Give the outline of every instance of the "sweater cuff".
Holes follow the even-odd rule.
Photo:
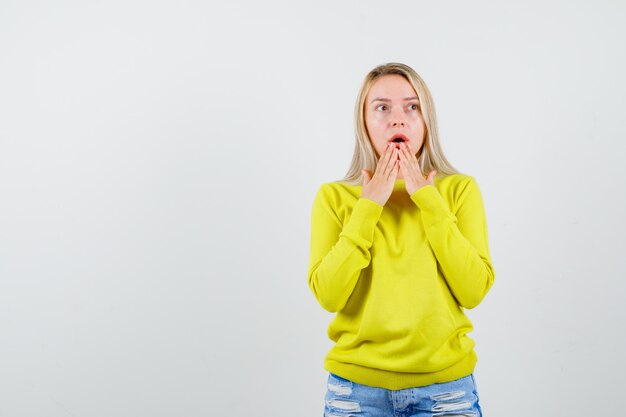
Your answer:
[[[350,238],[358,244],[364,245],[369,248],[373,242],[374,233],[376,226],[384,207],[370,199],[364,198],[360,198],[355,204],[349,219],[341,234]]]
[[[421,210],[432,212],[446,213],[452,215],[444,199],[435,186],[429,184],[424,186],[423,186],[413,193],[410,197]]]

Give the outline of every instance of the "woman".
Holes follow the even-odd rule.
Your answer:
[[[474,328],[463,309],[477,307],[493,284],[495,275],[488,249],[487,226],[481,193],[474,177],[457,172],[446,159],[439,144],[434,104],[426,84],[411,67],[399,63],[388,63],[374,68],[364,79],[355,108],[356,146],[350,169],[343,180],[322,184],[315,197],[311,215],[311,248],[307,282],[321,307],[336,314],[328,329],[328,337],[335,342],[325,358],[324,369],[329,372],[324,415],[395,416],[401,415],[422,417],[438,415],[482,416],[473,370],[477,362],[474,341],[466,334]]]

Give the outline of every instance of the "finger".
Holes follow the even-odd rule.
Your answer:
[[[399,170],[400,165],[400,161],[399,160],[395,160],[395,161],[387,179],[390,180],[395,180],[396,177]]]
[[[412,158],[406,149],[403,149],[400,155],[401,161],[401,165],[403,168],[403,175],[407,178],[411,178],[415,176],[414,162],[414,158]]]
[[[406,163],[412,162],[411,161],[411,156],[408,150],[405,146],[401,146],[401,155],[405,160],[406,158]]]
[[[419,164],[419,162],[416,158],[415,161],[415,169],[417,173],[420,177],[424,177],[423,173]]]
[[[375,172],[379,174],[379,175],[383,173],[387,163],[393,152],[392,146],[387,146],[387,148],[385,152],[381,157],[376,167]]]
[[[402,147],[402,152],[405,157],[409,160],[415,160],[414,155],[411,154],[409,150],[408,146],[404,145]]]
[[[392,154],[388,160],[387,159],[386,165],[384,170],[384,174],[385,178],[388,178],[389,174],[395,167],[396,160],[398,159],[398,151],[397,149],[393,149]]]
[[[408,160],[408,165],[409,170],[417,176],[418,175],[423,178],[424,177],[421,171],[418,160],[417,160],[416,156],[410,153],[408,147],[405,147],[404,152],[404,153]]]
[[[399,162],[399,166],[403,176],[404,179],[410,178],[409,172],[407,168],[407,163],[406,158],[404,158],[401,154],[401,158]]]

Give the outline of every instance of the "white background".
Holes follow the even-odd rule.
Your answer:
[[[609,415],[622,411],[626,311],[625,210],[625,3],[617,1],[451,1],[235,2],[220,5],[205,1],[0,1],[0,417],[115,416],[322,416],[327,375],[322,360],[331,345],[325,331],[333,315],[320,308],[307,285],[311,203],[320,184],[343,177],[354,149],[353,106],[364,75],[376,65],[392,61],[409,64],[424,78],[435,99],[444,153],[457,168],[476,179],[483,193],[497,282],[479,307],[469,311],[479,361],[474,372],[486,417]]]

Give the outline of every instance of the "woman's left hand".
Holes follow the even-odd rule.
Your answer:
[[[424,177],[417,159],[415,155],[410,152],[406,144],[402,143],[400,147],[399,157],[400,161],[400,169],[405,180],[406,191],[411,195],[425,185],[434,185],[434,177],[436,173],[436,170],[431,171],[427,177]]]

